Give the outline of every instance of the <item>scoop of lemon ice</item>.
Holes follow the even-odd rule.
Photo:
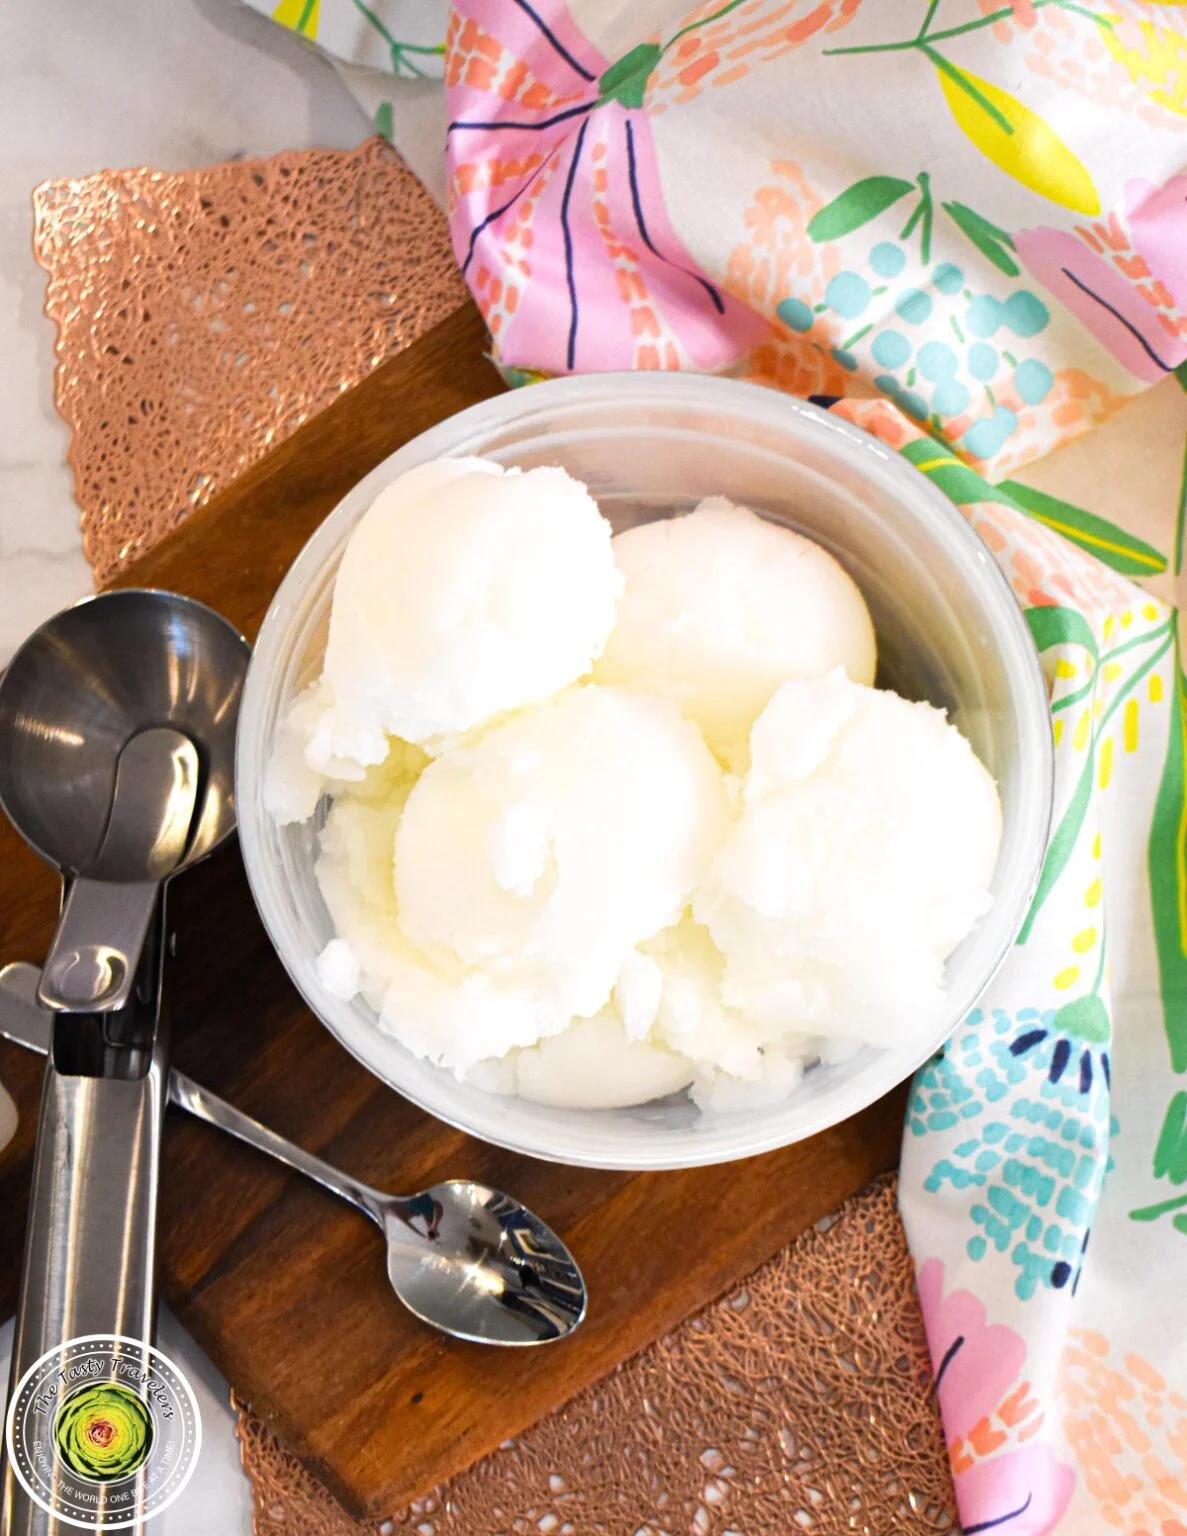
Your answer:
[[[268,808],[282,822],[309,816],[325,784],[351,782],[386,757],[392,737],[427,746],[484,725],[502,713],[547,699],[588,673],[613,625],[622,580],[612,553],[610,528],[586,488],[560,468],[508,469],[486,459],[435,460],[413,468],[382,490],[351,532],[336,577],[321,679],[298,700],[280,730],[266,789]]]
[[[511,1094],[554,1107],[585,1109],[612,1109],[651,1101],[681,1091],[694,1080],[694,1067],[688,1059],[660,1044],[628,1038],[620,1019],[610,1010],[590,1018],[575,1021],[563,1031],[501,1059],[482,1062],[467,1075],[470,1082],[488,1091]]]
[[[944,961],[987,909],[1001,831],[1001,812],[994,780],[941,710],[853,683],[839,670],[822,679],[784,683],[758,719],[751,736],[752,765],[743,790],[743,813],[722,844],[693,908],[725,958],[720,999],[754,1021],[824,1036],[852,1037],[883,1046],[928,1033],[943,1002]]]
[[[323,979],[348,986],[355,980],[347,956],[359,961],[357,986],[378,1004],[384,1026],[411,1049],[461,1073],[478,1061],[536,1042],[604,1009],[637,945],[677,921],[691,900],[725,828],[727,813],[723,776],[697,730],[665,700],[589,685],[520,713],[432,759],[403,801],[359,802],[349,788],[338,796],[323,835],[318,874],[340,940],[347,946],[323,954]]]
[[[848,573],[821,545],[716,496],[688,515],[649,523],[621,533],[614,540],[614,554],[626,582],[616,625],[594,672],[598,681],[650,690],[673,700],[700,726],[711,749],[734,770],[745,768],[749,730],[777,688],[787,679],[822,676],[839,666],[856,682],[872,684],[875,670],[875,636],[866,602]]]

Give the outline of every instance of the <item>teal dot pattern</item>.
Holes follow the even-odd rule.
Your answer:
[[[884,368],[893,369],[901,367],[907,360],[911,353],[911,344],[903,333],[893,330],[884,330],[875,337],[871,350],[874,360]]]
[[[804,334],[810,331],[814,322],[814,316],[810,307],[802,301],[793,297],[787,297],[777,307],[777,315],[789,328],[798,333]]]
[[[999,355],[996,349],[984,341],[975,343],[969,348],[968,365],[975,379],[984,382],[992,380],[997,372],[999,364]]]
[[[932,280],[936,288],[942,293],[948,295],[959,293],[964,285],[964,274],[960,268],[950,263],[942,263],[935,268],[932,276]]]
[[[1015,373],[1015,383],[1020,395],[1026,403],[1036,405],[1042,402],[1054,386],[1054,378],[1049,368],[1037,359],[1028,359],[1020,363]]]
[[[826,303],[840,316],[846,319],[855,319],[864,313],[871,299],[871,288],[865,278],[853,272],[845,271],[836,275],[829,283],[825,296]]]
[[[918,350],[919,368],[924,377],[932,382],[939,383],[954,379],[960,366],[956,350],[946,343],[930,339]]]
[[[895,312],[905,321],[911,324],[924,324],[930,317],[933,310],[933,299],[924,291],[916,288],[904,290],[895,300]]]
[[[906,264],[907,259],[902,247],[892,242],[883,241],[874,246],[870,254],[870,264],[874,272],[881,277],[893,277],[902,272]]]
[[[1043,1290],[1076,1289],[1100,1193],[1110,1166],[1109,1141],[1117,1126],[1109,1111],[1108,1073],[1098,1065],[1086,1086],[1084,1073],[1052,1071],[1067,1051],[1066,1038],[1054,1029],[1055,1010],[1023,1009],[1017,1012],[974,1010],[941,1053],[916,1074],[908,1110],[908,1134],[944,1144],[923,1185],[929,1193],[977,1191],[968,1213],[971,1224],[965,1251],[974,1263],[999,1255],[1013,1268],[1015,1294],[1024,1301]]]
[[[1004,297],[976,290],[963,267],[947,261],[922,266],[910,243],[881,238],[828,282],[823,301],[812,306],[792,293],[777,305],[776,314],[790,332],[814,342],[848,373],[865,375],[912,419],[952,438],[957,446],[977,458],[993,458],[1019,427],[1018,406],[1039,407],[1055,386],[1053,374],[1041,357],[1027,355],[1027,344],[1042,335],[1051,320],[1046,304],[1026,287],[1016,287]]]

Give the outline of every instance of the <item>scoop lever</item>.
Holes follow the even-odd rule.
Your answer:
[[[126,1006],[151,924],[161,882],[176,868],[185,854],[198,797],[199,759],[193,743],[183,732],[167,727],[152,727],[136,733],[123,748],[118,759],[110,813],[98,853],[87,869],[70,883],[42,975],[38,999],[44,1006],[66,1012],[110,1012]]]

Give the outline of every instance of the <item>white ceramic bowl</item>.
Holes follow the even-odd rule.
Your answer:
[[[508,393],[448,420],[390,456],[350,492],[319,528],[288,572],[264,621],[248,676],[240,716],[237,764],[237,806],[244,860],[262,919],[288,971],[309,1005],[346,1048],[383,1081],[443,1120],[492,1142],[546,1159],[605,1168],[671,1168],[743,1158],[807,1137],[862,1109],[907,1076],[940,1045],[978,997],[1015,939],[1037,880],[1051,811],[1052,751],[1045,687],[1034,648],[1012,591],[985,547],[953,505],[898,454],[835,416],[774,392],[720,378],[665,373],[572,377]],[[707,494],[723,494],[818,539],[845,563],[868,598],[879,637],[880,681],[947,709],[998,780],[1005,820],[991,912],[947,962],[950,1010],[928,1041],[890,1050],[865,1049],[844,1064],[811,1069],[793,1096],[767,1109],[703,1115],[681,1096],[630,1109],[573,1112],[486,1093],[415,1057],[381,1031],[362,998],[344,1004],[321,986],[314,961],[333,931],[314,878],[315,825],[277,827],[263,810],[262,783],[277,724],[294,698],[320,671],[335,574],[347,537],[380,490],[402,472],[430,458],[478,454],[521,467],[558,463],[588,484],[615,529],[690,509]]]

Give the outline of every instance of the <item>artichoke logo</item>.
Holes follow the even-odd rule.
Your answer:
[[[188,1381],[172,1361],[144,1341],[115,1335],[96,1335],[73,1339],[46,1353],[24,1374],[10,1400],[4,1426],[9,1465],[33,1502],[63,1525],[94,1531],[138,1527],[176,1501],[188,1482],[200,1452],[201,1426],[197,1404]]]
[[[138,1471],[148,1458],[154,1437],[154,1427],[148,1406],[129,1388],[117,1382],[106,1382],[85,1386],[69,1396],[60,1409],[55,1423],[54,1438],[58,1453],[67,1466],[81,1477],[101,1482],[127,1477]]]

